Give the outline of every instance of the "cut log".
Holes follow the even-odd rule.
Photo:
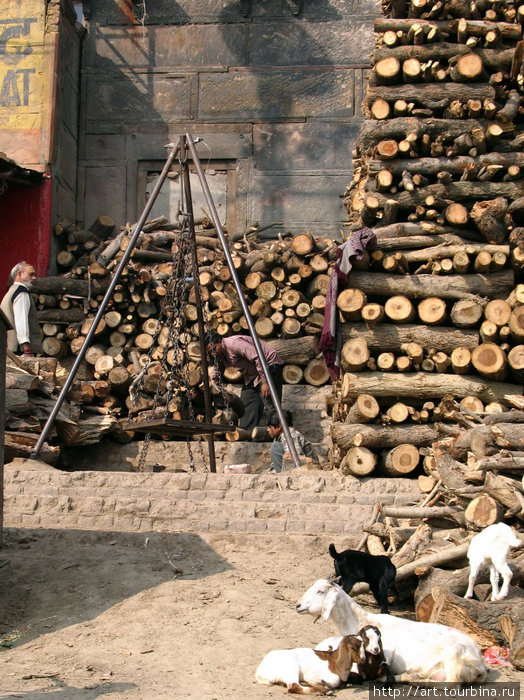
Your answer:
[[[48,356],[52,357],[61,358],[65,357],[67,354],[67,349],[64,343],[53,336],[43,337],[42,345],[43,353]]]
[[[433,326],[434,327],[407,324],[395,326],[390,324],[379,324],[374,328],[369,328],[363,323],[354,323],[350,324],[344,323],[341,327],[342,342],[344,342],[352,338],[364,338],[370,350],[374,351],[389,350],[398,350],[399,345],[414,342],[426,347],[439,347],[445,352],[451,352],[457,347],[465,347],[472,351],[479,344],[478,332],[473,330],[462,330]]]
[[[355,476],[367,476],[374,471],[377,458],[373,452],[367,448],[363,447],[351,447],[348,451],[340,463],[340,469],[343,474],[349,474]]]
[[[397,568],[409,563],[418,558],[427,548],[432,538],[432,528],[426,523],[422,523],[416,528],[414,533],[410,536],[400,549],[392,556],[392,561]]]
[[[476,81],[480,82],[484,70],[481,56],[475,53],[466,54],[460,55],[450,70],[449,75],[452,81],[457,83],[472,82]]]
[[[498,197],[494,199],[486,201],[479,201],[475,203],[471,210],[470,215],[479,230],[487,241],[494,243],[500,243],[507,238],[508,231],[508,227],[505,221],[505,217],[508,207],[508,201],[503,197]]]
[[[431,325],[436,325],[445,323],[447,313],[446,308],[446,303],[441,299],[437,297],[430,297],[419,302],[417,309],[418,315],[420,319],[424,324]]]
[[[472,351],[471,360],[473,366],[482,376],[494,381],[503,381],[507,374],[507,364],[505,354],[497,344],[493,343],[483,343]]]
[[[355,372],[364,370],[370,357],[370,353],[365,339],[358,338],[354,338],[345,342],[341,351],[341,366],[344,371],[348,371]]]
[[[498,623],[501,630],[507,643],[510,647],[510,661],[518,670],[524,670],[524,627],[520,620],[514,618],[509,614],[504,614],[499,617]],[[524,17],[524,10],[521,15]]]
[[[384,305],[384,310],[387,317],[395,323],[410,323],[415,318],[415,310],[411,301],[407,297],[400,295],[396,295],[389,298]]]
[[[391,448],[404,443],[408,443],[419,446],[431,445],[438,438],[438,432],[432,424],[418,425],[399,425],[394,427],[377,425],[354,425],[335,422],[332,426],[331,435],[334,443],[340,446],[345,453],[353,446],[363,446],[372,449]]]
[[[283,340],[273,339],[266,341],[279,355],[285,364],[289,364],[306,365],[311,359],[315,358],[318,352],[318,339],[313,336],[304,336],[302,337]]]
[[[283,322],[281,332],[282,338],[290,339],[298,337],[301,333],[301,325],[299,319],[292,317],[287,317]]]
[[[89,229],[92,233],[102,241],[104,241],[108,239],[112,233],[115,227],[115,223],[111,217],[107,215],[101,214],[95,220]]]
[[[454,325],[460,328],[468,328],[476,326],[482,317],[483,313],[483,308],[482,304],[475,300],[469,300],[465,299],[456,302],[453,306],[450,315],[452,321]]]
[[[378,97],[373,103],[370,109],[371,115],[373,119],[387,119],[389,116],[391,111],[388,102]]]
[[[434,506],[429,507],[411,506],[382,506],[382,512],[385,517],[412,519],[450,519],[456,521],[458,525],[464,525],[464,517],[463,512],[459,509],[447,506],[440,507]],[[418,563],[412,562],[404,567],[405,571],[410,567],[413,574],[418,566],[422,566],[422,561],[428,559],[423,563],[433,565],[461,558],[467,553],[467,545],[461,545],[438,553],[438,556],[432,555],[422,557]]]
[[[511,314],[508,325],[512,336],[515,341],[519,342],[524,342],[524,304],[514,309]]]
[[[484,313],[486,319],[493,322],[499,327],[506,325],[509,321],[512,310],[509,304],[505,301],[501,299],[496,299],[489,301],[485,308]]]
[[[390,476],[399,477],[403,477],[411,473],[417,468],[420,457],[419,452],[416,446],[409,444],[402,444],[389,451],[384,460],[384,466],[386,471]]]
[[[524,345],[516,345],[508,352],[508,363],[511,374],[515,379],[521,382],[524,382]]]
[[[359,289],[351,288],[343,290],[338,296],[336,302],[337,306],[345,320],[352,321],[360,320],[361,316],[361,312],[367,301],[366,295]]]
[[[463,631],[471,637],[484,649],[495,644],[502,645],[504,640],[501,631],[499,621],[502,615],[508,615],[520,627],[522,623],[522,599],[497,601],[496,603],[484,602],[461,598],[448,592],[446,588],[435,588],[432,594],[434,601],[434,606],[428,621],[451,626]],[[510,648],[510,657],[514,655],[515,649],[512,644]],[[518,653],[522,654],[523,650],[521,648]]]
[[[383,372],[392,371],[395,366],[395,357],[394,353],[390,352],[383,352],[378,355],[376,362],[376,367]],[[369,366],[372,367],[372,365]]]
[[[291,243],[291,250],[297,255],[303,256],[307,255],[313,251],[315,246],[315,242],[313,236],[308,232],[305,232],[295,235]]]
[[[398,82],[401,69],[401,65],[398,59],[393,56],[388,56],[375,63],[374,72],[380,84],[389,84]]]
[[[456,438],[446,439],[445,446],[454,459],[465,461],[468,452],[477,450],[476,456],[480,458],[498,452],[500,448],[519,450],[524,450],[524,439],[521,425],[509,423],[500,423],[496,425],[485,425],[460,433]],[[363,376],[358,374],[359,378]]]
[[[283,373],[283,379],[286,384],[298,384],[302,381],[304,374],[303,369],[298,365],[293,364],[289,364],[284,366]]]
[[[453,371],[457,374],[466,374],[470,371],[471,363],[471,352],[468,348],[462,347],[458,347],[451,352],[450,359]]]
[[[461,400],[459,405],[461,409],[464,409],[472,413],[477,413],[479,414],[484,412],[484,406],[482,402],[477,397],[471,396],[466,396]]]
[[[520,387],[515,385],[489,381],[461,375],[414,373],[398,375],[394,374],[383,374],[375,372],[367,372],[357,374],[345,373],[342,380],[341,396],[342,402],[351,402],[361,393],[369,393],[377,397],[409,397],[429,400],[437,397],[441,398],[447,394],[460,398],[470,395],[476,395],[485,402],[503,400],[505,394],[520,394]]]
[[[397,402],[387,409],[386,415],[389,420],[393,423],[398,424],[405,422],[409,416],[409,412],[408,408],[403,402]]]
[[[468,526],[473,529],[481,530],[500,521],[503,515],[502,509],[499,503],[487,494],[483,494],[471,500],[466,508],[465,513],[466,522]]]
[[[485,493],[497,500],[500,504],[513,511],[519,508],[520,502],[515,493],[516,484],[509,478],[488,471],[485,476],[484,487]],[[518,510],[515,514],[518,519],[524,522],[524,511]]]
[[[265,340],[269,338],[273,335],[274,331],[274,327],[273,323],[271,319],[267,317],[259,318],[255,321],[255,330],[258,337]]]
[[[362,424],[367,423],[375,419],[380,414],[380,408],[378,403],[372,395],[368,394],[360,394],[348,411],[345,422],[348,424]]]
[[[395,295],[403,295],[412,299],[421,299],[429,297],[437,297],[450,300],[473,299],[477,296],[491,298],[506,298],[514,286],[514,276],[512,270],[505,270],[488,275],[452,275],[444,277],[429,275],[390,275],[386,274],[376,275],[360,272],[351,272],[351,283],[367,295],[378,295],[388,297]],[[524,317],[522,323],[522,333],[524,337]]]
[[[361,310],[361,318],[366,324],[368,328],[373,328],[375,325],[383,320],[385,315],[383,306],[377,303],[370,303],[364,305]]]
[[[329,374],[323,359],[312,359],[304,369],[304,380],[309,384],[315,386],[321,386],[327,383],[330,379]]]

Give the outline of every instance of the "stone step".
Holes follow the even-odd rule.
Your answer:
[[[375,503],[403,505],[417,502],[419,497],[416,479],[357,479],[314,470],[293,470],[276,475],[190,473],[148,473],[84,471],[71,473],[54,469],[32,470],[6,465],[4,485],[4,523],[6,527],[57,528],[143,532],[193,532],[222,531],[255,533],[284,532],[291,534],[360,536],[364,524],[368,523]]]

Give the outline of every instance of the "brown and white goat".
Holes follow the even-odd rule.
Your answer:
[[[345,635],[336,649],[322,650],[315,650],[308,648],[300,648],[270,651],[263,659],[256,671],[256,679],[258,683],[266,685],[279,684],[285,685],[289,693],[308,694],[323,692],[338,687],[347,681],[352,666],[362,660],[361,655],[362,640],[357,635]],[[307,686],[300,685],[302,680]]]

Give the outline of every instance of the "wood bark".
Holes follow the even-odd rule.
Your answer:
[[[332,426],[331,434],[334,443],[338,445],[344,452],[355,446],[361,446],[376,449],[391,448],[404,443],[408,443],[419,446],[432,444],[438,437],[438,430],[432,424],[418,425],[400,425],[393,427],[372,424],[362,425],[354,425],[336,422]]]
[[[360,289],[367,295],[377,295],[389,297],[395,295],[403,295],[412,299],[420,299],[430,297],[438,297],[449,300],[472,299],[476,297],[499,298],[506,298],[514,287],[514,276],[512,270],[504,270],[487,276],[481,275],[450,275],[442,277],[430,275],[392,275],[384,274],[372,276],[362,272],[353,272],[351,276],[351,283]]]
[[[431,399],[435,397],[442,397],[448,394],[461,398],[474,394],[486,402],[503,399],[506,394],[518,394],[520,386],[459,375],[431,374],[420,372],[407,375],[385,374],[373,372],[355,374],[345,373],[342,380],[342,401],[347,402],[354,400],[361,393],[370,393],[376,397],[415,397],[419,399]]]
[[[478,331],[463,329],[462,330],[445,327],[408,324],[397,325],[387,324],[378,324],[373,328],[369,328],[365,323],[354,323],[352,324],[341,324],[341,334],[343,342],[355,338],[360,338],[364,340],[371,351],[387,351],[396,350],[403,344],[416,342],[425,347],[439,347],[443,351],[448,353],[458,347],[465,347],[472,351],[479,343]]]

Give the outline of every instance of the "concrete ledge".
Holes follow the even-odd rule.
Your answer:
[[[6,527],[30,527],[149,532],[201,532],[218,530],[234,532],[283,532],[291,534],[359,535],[370,517],[375,502],[402,505],[417,502],[419,494],[416,481],[405,479],[356,479],[326,472],[295,470],[277,475],[192,473],[148,473],[84,471],[68,473],[56,470],[34,471],[6,465],[4,484],[4,523]]]

